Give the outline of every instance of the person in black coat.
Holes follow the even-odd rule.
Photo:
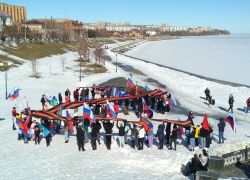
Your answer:
[[[223,143],[224,143],[224,129],[226,125],[226,124],[223,118],[220,118],[220,123],[218,123],[219,133],[219,140],[218,144]]]
[[[162,113],[162,105],[163,107],[162,102],[163,102],[161,97],[157,99],[157,113]]]
[[[138,105],[138,109],[137,107],[138,114],[138,118],[140,118],[142,114],[143,110],[143,104],[141,96],[139,99],[138,97],[138,103],[137,101]]]
[[[206,90],[204,92],[206,96],[206,99],[207,101],[210,96],[210,91],[207,87]]]
[[[200,140],[200,144],[202,149],[204,149],[206,146],[206,139],[208,132],[205,128],[202,127],[200,130],[199,132]],[[201,125],[202,126],[202,122]]]
[[[98,119],[96,122],[97,130],[97,134],[99,146],[101,144],[100,141],[100,130],[102,127],[100,122],[99,121]]]
[[[149,95],[148,96],[148,104],[147,102],[148,107],[153,108],[153,97]]]
[[[45,128],[49,129],[47,130],[50,131],[50,127],[51,123],[49,120],[44,120],[44,124],[43,124]],[[46,142],[47,148],[50,144],[50,140],[51,134],[50,133],[44,138],[46,138]]]
[[[209,132],[207,133],[206,140],[206,147],[209,148],[211,143],[211,135],[213,131],[213,130],[210,126],[209,128]]]
[[[97,150],[96,144],[97,134],[99,130],[99,126],[95,123],[93,123],[92,126],[91,137],[92,135],[92,146],[93,150]]]
[[[125,115],[129,115],[129,99],[125,99]]]
[[[228,102],[230,107],[229,108],[227,112],[229,112],[230,108],[231,109],[231,113],[233,113],[233,108],[234,98],[232,96],[229,100],[229,102]]]
[[[197,171],[201,171],[202,169],[202,165],[199,159],[197,154],[194,154],[194,157],[192,159],[192,168],[194,176],[194,180],[196,177],[196,175],[195,175]]]
[[[37,143],[40,144],[39,137],[40,133],[40,129],[38,125],[36,125],[34,130],[35,136],[35,146]]]
[[[44,111],[44,108],[46,100],[44,95],[42,95],[42,97],[40,101],[42,103],[42,107]]]
[[[93,87],[91,91],[92,96],[92,100],[94,100],[95,94],[95,89]]]
[[[100,111],[101,105],[99,104],[97,104],[95,108],[95,115],[99,115],[98,116],[100,115]]]
[[[58,95],[59,104],[63,103],[62,102],[62,97],[60,92]]]
[[[77,135],[78,147],[78,148],[80,152],[82,148],[82,151],[85,151],[84,146],[85,135],[84,137],[85,134],[83,128],[84,130],[84,125],[78,125],[77,129],[76,127],[77,132],[76,137]]]
[[[169,141],[171,130],[171,123],[167,123],[166,128],[166,140],[167,140],[166,144],[169,144],[170,141]]]
[[[107,98],[111,97],[111,89],[109,87],[106,92]]]
[[[172,147],[172,143],[174,142],[175,148],[174,150],[176,151],[176,147],[177,133],[178,130],[176,125],[174,125],[173,128],[172,135],[171,133],[170,140],[170,146],[169,150],[170,150],[174,149]]]
[[[105,130],[106,134],[106,141],[108,142],[106,142],[108,150],[112,149],[111,148],[110,145],[111,147],[111,141],[112,129],[114,125],[114,120],[113,123],[110,123],[109,119],[107,122],[104,122],[102,119],[103,126]]]

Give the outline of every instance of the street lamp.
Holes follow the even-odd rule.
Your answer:
[[[115,52],[116,56],[116,73],[117,71],[117,52]]]
[[[81,60],[82,62],[83,55],[79,56],[78,54],[78,58],[80,61],[80,82],[81,80]]]
[[[0,63],[0,67],[3,68],[4,68],[5,72],[5,76],[6,90],[6,99],[8,99],[7,92],[7,72],[8,68],[13,64],[9,62],[10,63]]]

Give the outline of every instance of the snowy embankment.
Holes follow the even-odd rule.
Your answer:
[[[63,131],[59,134],[53,136],[51,146],[46,147],[45,143],[45,139],[41,139],[41,144],[35,146],[33,141],[26,145],[21,141],[17,141],[17,132],[12,130],[11,109],[16,105],[16,101],[5,100],[5,88],[4,73],[0,71],[0,90],[1,94],[0,99],[0,117],[6,119],[1,122],[0,130],[1,134],[0,145],[0,167],[2,171],[0,174],[2,179],[26,179],[37,175],[41,179],[56,179],[60,178],[79,179],[111,179],[189,179],[182,174],[183,167],[191,158],[194,152],[190,152],[183,144],[182,139],[178,138],[177,151],[169,151],[166,147],[160,152],[157,147],[158,143],[154,138],[154,144],[151,150],[144,145],[144,151],[135,151],[130,148],[131,140],[123,149],[119,149],[118,144],[118,131],[116,127],[113,128],[112,144],[111,151],[107,150],[104,144],[105,140],[105,134],[103,129],[101,129],[101,145],[97,145],[97,151],[92,151],[91,145],[88,142],[85,146],[86,151],[79,153],[77,147],[75,133],[70,133],[69,143],[65,145]],[[193,110],[196,115],[195,124],[201,124],[205,111],[208,115],[208,119],[215,122],[214,133],[215,139],[218,139],[218,130],[216,126],[218,117],[225,117],[229,114],[220,110],[219,106],[227,108],[227,99],[229,93],[233,93],[236,98],[236,102],[235,107],[242,107],[243,103],[239,103],[239,98],[245,98],[240,91],[244,91],[247,96],[247,88],[236,88],[202,80],[198,78],[147,63],[128,58],[118,55],[118,62],[130,65],[146,74],[147,76],[133,74],[133,79],[139,82],[144,87],[146,78],[153,78],[166,85],[168,89],[177,100],[180,108],[187,109],[187,111],[174,111],[165,115],[155,113],[153,118],[160,119],[177,119],[186,120],[188,111]],[[84,76],[79,83],[79,72],[74,72],[79,70],[78,63],[74,61],[77,57],[75,53],[69,52],[65,54],[40,59],[41,65],[38,72],[41,77],[37,79],[29,77],[32,73],[27,60],[21,67],[10,69],[8,76],[8,92],[17,85],[21,88],[18,109],[23,109],[21,100],[25,95],[32,110],[37,110],[41,109],[40,99],[45,90],[53,96],[57,96],[60,91],[64,98],[64,92],[68,87],[72,92],[76,87],[85,86],[92,86],[92,84],[99,84],[115,77],[127,77],[128,72],[124,71],[119,67],[117,73],[115,73],[115,65],[107,61],[106,64],[107,72],[100,74]],[[248,123],[249,116],[240,111],[235,113],[237,124],[237,134],[233,134],[231,128],[227,125],[225,131],[226,144],[218,145],[214,142],[209,150],[211,155],[219,155],[228,151],[244,148],[245,144],[249,142],[248,132],[250,127]],[[199,97],[204,97],[204,90],[208,85],[213,96],[216,100],[216,105],[209,109]],[[129,116],[124,115],[122,106],[118,117],[121,118],[138,121],[132,109]],[[59,62],[62,56],[66,57],[67,63],[65,71],[63,72]],[[115,54],[107,50],[108,55],[115,61]],[[150,89],[159,88],[154,84],[146,83]],[[159,123],[154,123],[154,133],[155,135]],[[82,108],[80,108],[80,115],[82,112]],[[73,109],[68,112],[73,113]],[[198,148],[194,151],[198,153]]]

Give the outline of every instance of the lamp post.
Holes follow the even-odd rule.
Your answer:
[[[81,60],[82,62],[83,55],[79,56],[78,54],[78,58],[80,61],[80,82],[81,80]]]
[[[13,64],[9,62],[10,63],[0,63],[0,67],[3,68],[4,68],[5,72],[5,77],[6,91],[6,99],[8,99],[7,92],[7,72],[8,68]]]
[[[117,52],[115,52],[116,56],[116,73],[117,71]]]

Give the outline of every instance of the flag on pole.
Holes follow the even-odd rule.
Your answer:
[[[207,116],[207,115],[205,112],[204,118],[202,123],[202,127],[208,131],[209,131],[209,126]]]
[[[119,97],[119,93],[120,95],[119,90],[119,89],[115,87],[114,86],[113,93],[113,97]]]
[[[136,84],[130,76],[128,76],[128,78],[127,82],[133,87],[137,86],[136,85]]]
[[[142,114],[142,115],[139,122],[137,123],[142,126],[143,126],[146,131],[148,132],[152,129],[150,128],[153,128],[153,125],[146,115]]]
[[[145,91],[150,91],[150,90],[146,84],[145,87]]]
[[[229,123],[232,128],[235,134],[236,132],[236,123],[235,118],[233,114],[231,114],[231,115],[224,119],[224,121]]]
[[[45,137],[50,133],[48,129],[41,124],[39,124],[41,123],[37,124],[43,132],[44,133],[44,137]]]
[[[110,117],[118,118],[117,117],[117,116],[112,108],[109,103],[107,99],[107,112]]]
[[[12,101],[16,98],[17,98],[19,94],[19,90],[20,90],[18,86],[16,87],[9,93],[8,98]]]
[[[143,98],[142,97],[143,105],[143,111],[144,109],[147,113],[148,118],[152,113],[153,115],[153,110],[149,107],[147,106]]]
[[[94,115],[88,104],[84,103],[83,110],[83,112],[84,118],[88,118],[90,123],[92,123],[96,122],[95,116]]]
[[[14,120],[16,128],[17,129],[19,134],[23,134],[24,133],[23,128],[23,124],[22,120],[19,119],[15,117],[14,118],[15,122]]]

